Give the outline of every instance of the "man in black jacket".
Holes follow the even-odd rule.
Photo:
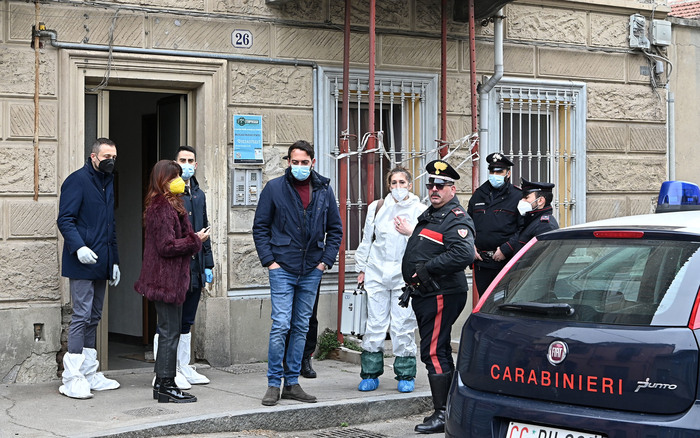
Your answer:
[[[451,345],[451,328],[466,304],[468,289],[465,270],[474,260],[474,224],[460,204],[456,194],[455,181],[461,177],[449,164],[441,160],[435,160],[427,164],[428,180],[427,187],[432,205],[418,217],[418,222],[408,242],[402,261],[402,275],[412,292],[412,306],[416,315],[420,336],[420,349],[421,359],[427,368],[435,412],[414,429],[420,433],[439,433],[444,431],[446,401],[453,375],[454,367]]]
[[[473,269],[474,280],[477,293],[482,295],[507,262],[515,253],[515,247],[518,241],[518,233],[523,224],[523,219],[518,212],[517,207],[518,203],[522,197],[522,191],[511,184],[511,168],[513,164],[507,157],[499,153],[493,153],[486,156],[489,172],[489,180],[480,186],[469,200],[467,212],[474,223],[476,232],[475,241],[475,259]]]
[[[534,237],[543,233],[560,228],[553,214],[553,209],[551,205],[553,197],[552,191],[555,185],[547,182],[531,182],[521,177],[522,185],[521,185],[523,196],[518,205],[518,211],[524,218],[524,227],[519,234],[519,240],[513,250],[517,252]]]

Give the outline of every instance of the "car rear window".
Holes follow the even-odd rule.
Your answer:
[[[660,326],[687,326],[697,293],[700,265],[698,253],[700,243],[689,241],[640,239],[592,239],[547,240],[538,241],[515,263],[496,286],[481,308],[481,312],[497,314],[516,314],[534,318],[563,319],[595,323]]]

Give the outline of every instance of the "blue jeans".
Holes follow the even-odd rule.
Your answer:
[[[282,268],[277,268],[269,271],[269,276],[271,295],[271,314],[272,324],[269,337],[268,360],[268,386],[279,387],[284,376],[286,386],[297,384],[311,315],[322,274],[321,270],[315,268],[309,273],[305,275],[294,274],[286,271]],[[285,340],[289,331],[289,345],[285,354]],[[283,366],[283,359],[286,359],[287,371]]]

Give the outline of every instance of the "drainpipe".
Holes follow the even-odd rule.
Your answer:
[[[471,108],[471,117],[472,133],[478,133],[478,121],[477,116],[478,108],[477,104],[478,100],[477,83],[476,53],[475,30],[475,8],[474,4],[475,0],[469,0],[469,42],[470,64],[470,86]],[[479,186],[479,160],[472,160],[472,193],[474,193]],[[471,151],[472,156],[478,156],[479,148],[478,138]]]
[[[477,89],[480,96],[480,115],[479,122],[480,128],[477,152],[481,149],[481,146],[488,147],[488,122],[489,92],[500,80],[504,73],[503,50],[504,31],[503,28],[503,9],[500,9],[494,17],[494,73],[485,84],[481,84]],[[479,184],[478,176],[479,169],[478,163],[473,167],[472,182],[472,193],[478,188]],[[479,298],[479,294],[485,291],[476,291],[475,282],[473,282],[472,293],[472,306],[475,307]],[[474,30],[472,26],[472,21],[474,16],[473,5],[473,0],[470,0],[470,35],[474,35]],[[475,70],[474,55],[472,58],[472,69],[473,75]],[[474,115],[474,108],[472,108],[473,113]]]
[[[448,153],[448,149],[446,145],[447,118],[446,112],[447,110],[447,0],[442,0],[441,38],[441,131],[440,144],[445,146],[440,147],[438,156],[443,157]]]
[[[668,180],[675,180],[676,176],[675,155],[676,155],[675,146],[675,95],[669,89],[667,99],[667,146],[668,168]]]
[[[42,23],[40,23],[40,4],[38,0],[35,3],[35,22],[33,39],[33,43],[35,54],[35,73],[34,96],[34,133],[33,142],[34,164],[34,191],[33,200],[38,202],[39,192],[39,135],[40,87],[40,36],[36,31],[41,30]]]
[[[345,270],[346,262],[345,258],[346,250],[347,211],[347,193],[348,187],[346,183],[348,170],[349,157],[345,157],[340,160],[338,182],[339,191],[338,196],[342,227],[344,232],[339,251],[339,264],[337,310],[337,339],[341,344],[344,340],[340,330],[342,314],[342,300],[345,284]],[[351,0],[345,0],[344,50],[343,61],[343,87],[342,98],[340,152],[341,156],[349,151],[348,116],[349,118],[349,95],[348,97],[349,83],[350,43]]]
[[[369,67],[368,90],[368,104],[369,108],[368,129],[369,135],[367,145],[367,150],[373,150],[376,146],[375,117],[374,113],[375,103],[375,92],[374,88],[375,80],[376,56],[376,0],[370,0],[369,23]],[[375,153],[370,151],[367,162],[367,206],[374,200],[375,182]]]
[[[494,17],[494,74],[490,77],[486,83],[482,84],[478,87],[478,92],[480,96],[480,129],[479,140],[480,146],[488,147],[488,116],[487,112],[489,108],[489,93],[502,77],[504,72],[503,51],[504,33],[503,24],[504,12],[501,8]],[[482,168],[481,173],[485,173]]]

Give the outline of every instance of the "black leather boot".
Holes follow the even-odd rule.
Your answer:
[[[445,412],[447,399],[452,379],[452,372],[441,374],[428,374],[435,412],[430,416],[425,418],[423,423],[416,426],[414,430],[419,433],[425,434],[438,433],[443,433],[445,425]]]
[[[154,382],[153,385],[153,399],[156,400],[158,399],[158,394],[161,384],[162,379],[157,377],[156,377]]]
[[[197,398],[191,394],[180,390],[175,383],[174,378],[162,378],[158,394],[158,403],[165,403],[169,402],[180,403],[185,403],[196,402]]]
[[[312,367],[311,362],[311,357],[306,357],[302,359],[301,368],[301,375],[306,378],[315,378],[317,377],[317,373],[315,371]]]

